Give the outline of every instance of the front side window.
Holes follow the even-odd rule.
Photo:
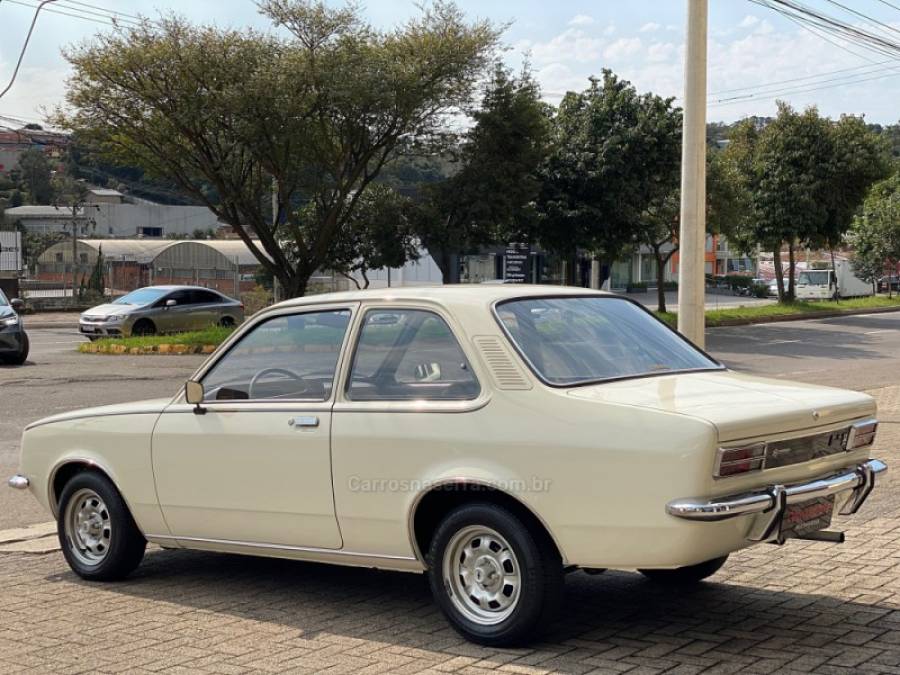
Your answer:
[[[339,354],[350,319],[350,310],[330,310],[295,315],[274,317],[256,326],[223,356],[203,378],[206,401],[240,400],[300,400],[325,401],[331,396]]]
[[[501,324],[514,344],[544,381],[554,386],[568,386],[613,379],[689,370],[721,369],[720,365],[705,355],[642,309],[627,300],[613,297],[566,297],[562,298],[526,298],[507,301],[497,305],[496,312]]]
[[[347,389],[347,398],[358,401],[401,400],[471,400],[478,396],[480,387],[462,350],[446,322],[432,311],[396,309],[369,310],[363,319]]]

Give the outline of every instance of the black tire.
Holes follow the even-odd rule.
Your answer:
[[[728,559],[727,555],[693,565],[672,569],[657,569],[637,570],[652,582],[673,586],[688,586],[696,584],[711,576],[719,570]]]
[[[561,602],[564,582],[562,564],[556,548],[544,532],[531,530],[524,521],[507,508],[489,503],[473,503],[456,508],[441,523],[433,535],[427,556],[429,583],[434,599],[451,625],[469,641],[488,646],[510,646],[524,643],[533,638],[553,621]],[[474,528],[486,528],[500,535],[514,555],[514,559],[518,564],[519,594],[508,615],[497,623],[489,624],[473,620],[457,607],[456,602],[468,602],[469,598],[453,600],[450,580],[444,574],[444,560],[448,553],[448,546],[457,535]]]
[[[235,326],[235,319],[229,316],[223,316],[219,322],[219,326],[225,328],[231,328]]]
[[[17,365],[22,365],[26,362],[30,349],[30,342],[27,333],[22,332],[22,344],[19,352],[13,356],[7,357],[10,364]]]
[[[148,319],[140,319],[133,325],[131,333],[135,336],[150,336],[155,335],[157,331],[154,323]]]
[[[83,579],[94,581],[110,581],[124,579],[141,563],[146,547],[146,541],[136,525],[128,508],[115,486],[103,475],[90,471],[85,471],[75,475],[65,486],[60,497],[58,509],[57,529],[63,553],[71,569]],[[100,509],[108,514],[108,545],[104,547],[101,558],[91,563],[84,561],[85,552],[79,553],[75,538],[66,530],[70,512],[70,501],[77,500],[71,505],[72,511],[76,510],[78,503],[90,501],[90,493],[98,496]],[[101,527],[107,525],[106,520]]]

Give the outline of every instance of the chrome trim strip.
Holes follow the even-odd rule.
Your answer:
[[[341,549],[332,549],[286,545],[257,542],[250,542],[209,538],[166,535],[147,534],[145,538],[159,540],[193,542],[215,544],[272,550],[279,550],[322,555],[335,555],[362,558],[369,558],[410,562],[417,562],[416,558],[409,556],[354,552]]]
[[[8,479],[8,486],[13,489],[24,490],[28,488],[30,484],[30,482],[28,478],[19,474],[16,474]]]
[[[764,491],[740,494],[709,500],[688,498],[671,501],[666,506],[666,513],[679,518],[698,521],[718,521],[746,515],[753,515],[763,513],[775,508],[778,500],[777,494],[783,490],[785,506],[810,499],[829,496],[848,490],[863,489],[854,501],[855,510],[860,507],[874,484],[874,476],[887,470],[887,465],[876,459],[872,459],[849,470],[809,482],[787,486],[779,485],[771,486]]]
[[[98,413],[81,413],[74,411],[71,415],[67,415],[58,419],[46,419],[38,420],[29,424],[25,427],[25,431],[42,426],[59,423],[91,418],[96,418],[113,416],[134,415],[154,414],[158,415],[162,413],[166,403],[159,409],[138,409],[126,411],[122,411]]]

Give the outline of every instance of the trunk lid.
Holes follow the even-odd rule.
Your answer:
[[[588,400],[656,409],[703,419],[717,426],[720,443],[798,431],[875,415],[875,401],[868,395],[853,391],[752,376],[726,371],[712,371],[645,377],[571,388],[567,395]]]

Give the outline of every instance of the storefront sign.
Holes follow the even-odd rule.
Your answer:
[[[529,280],[530,266],[530,246],[526,244],[510,243],[506,249],[504,255],[504,279],[510,283],[525,283]]]

